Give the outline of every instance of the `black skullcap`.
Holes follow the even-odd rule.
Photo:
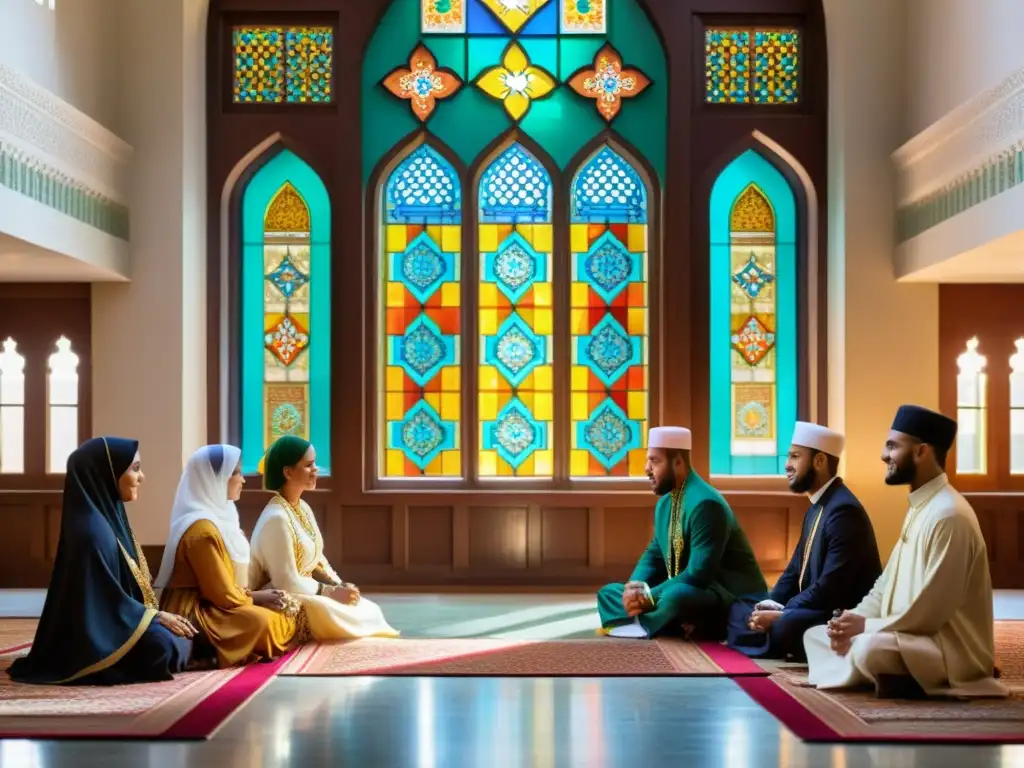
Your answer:
[[[915,405],[901,405],[893,421],[891,429],[904,433],[932,446],[937,450],[944,453],[952,446],[957,432],[957,423],[952,419],[940,413]]]

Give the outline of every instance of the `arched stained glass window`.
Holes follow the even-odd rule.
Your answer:
[[[713,475],[782,475],[797,410],[796,199],[785,177],[759,154],[749,149],[737,158],[718,177],[711,194],[710,322],[711,375],[710,390],[710,467]]]
[[[461,395],[461,263],[462,213],[461,185],[456,170],[434,148],[422,143],[400,162],[387,179],[382,195],[383,239],[382,279],[383,333],[383,441],[380,476],[394,478],[425,476],[459,478],[462,474],[460,429]]]
[[[297,435],[312,440],[317,450],[317,462],[325,474],[330,472],[330,206],[326,189],[317,174],[295,154],[285,149],[255,173],[244,191],[242,210],[242,426],[243,472],[254,473],[267,446],[283,434]]]
[[[646,458],[644,449],[648,416],[648,192],[645,182],[629,161],[606,145],[583,164],[572,183],[570,236],[571,266],[571,436],[570,475],[579,478],[643,476]]]
[[[480,362],[478,374],[479,461],[477,471],[481,478],[516,477],[553,477],[554,465],[552,425],[554,414],[553,392],[552,179],[544,166],[517,142],[500,153],[483,171],[478,188],[478,243],[480,267],[479,304]]]

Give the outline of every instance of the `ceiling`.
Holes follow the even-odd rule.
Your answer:
[[[126,278],[116,273],[86,262],[32,244],[4,233],[0,232],[0,282],[124,282]]]

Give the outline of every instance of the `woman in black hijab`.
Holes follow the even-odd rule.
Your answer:
[[[188,664],[195,629],[185,618],[159,611],[147,563],[128,522],[123,502],[134,500],[143,479],[136,440],[111,437],[90,439],[70,455],[67,466],[60,537],[53,571],[42,615],[30,652],[12,663],[8,673],[15,682],[46,684],[109,685],[169,680]]]

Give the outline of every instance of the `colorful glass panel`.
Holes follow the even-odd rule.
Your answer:
[[[796,329],[796,211],[794,194],[782,174],[754,151],[748,151],[723,171],[712,192],[711,315],[711,469],[714,474],[782,475],[797,408]]]
[[[242,335],[242,431],[243,471],[255,472],[265,449],[281,435],[299,435],[316,444],[318,463],[326,473],[330,471],[330,271],[329,204],[325,188],[314,172],[289,150],[278,154],[254,175],[243,196]]]
[[[425,34],[448,34],[465,32],[466,27],[465,6],[466,0],[421,0],[421,31]]]
[[[719,104],[738,104],[751,103],[761,105],[799,103],[799,79],[801,58],[799,30],[790,30],[742,28],[738,29],[724,28],[705,30],[705,102]]]
[[[514,143],[498,155],[482,174],[478,189],[480,266],[479,307],[480,359],[478,378],[479,455],[477,472],[481,478],[554,476],[553,405],[552,182],[548,171],[522,146]]]
[[[233,85],[233,102],[238,103],[325,103],[333,100],[332,78],[333,32],[332,27],[255,27],[233,29],[235,63]]]
[[[461,263],[462,213],[461,186],[456,170],[433,148],[423,143],[398,164],[387,180],[383,193],[383,233],[382,296],[384,309],[382,371],[383,441],[380,472],[382,477],[461,477],[462,469],[460,429],[461,419]]]
[[[560,28],[561,34],[605,34],[607,30],[607,0],[561,0]]]
[[[570,249],[571,253],[571,426],[570,475],[577,478],[643,476],[646,459],[645,440],[649,415],[648,316],[648,242],[647,187],[637,170],[621,155],[606,145],[585,163],[576,176],[571,189]]]

